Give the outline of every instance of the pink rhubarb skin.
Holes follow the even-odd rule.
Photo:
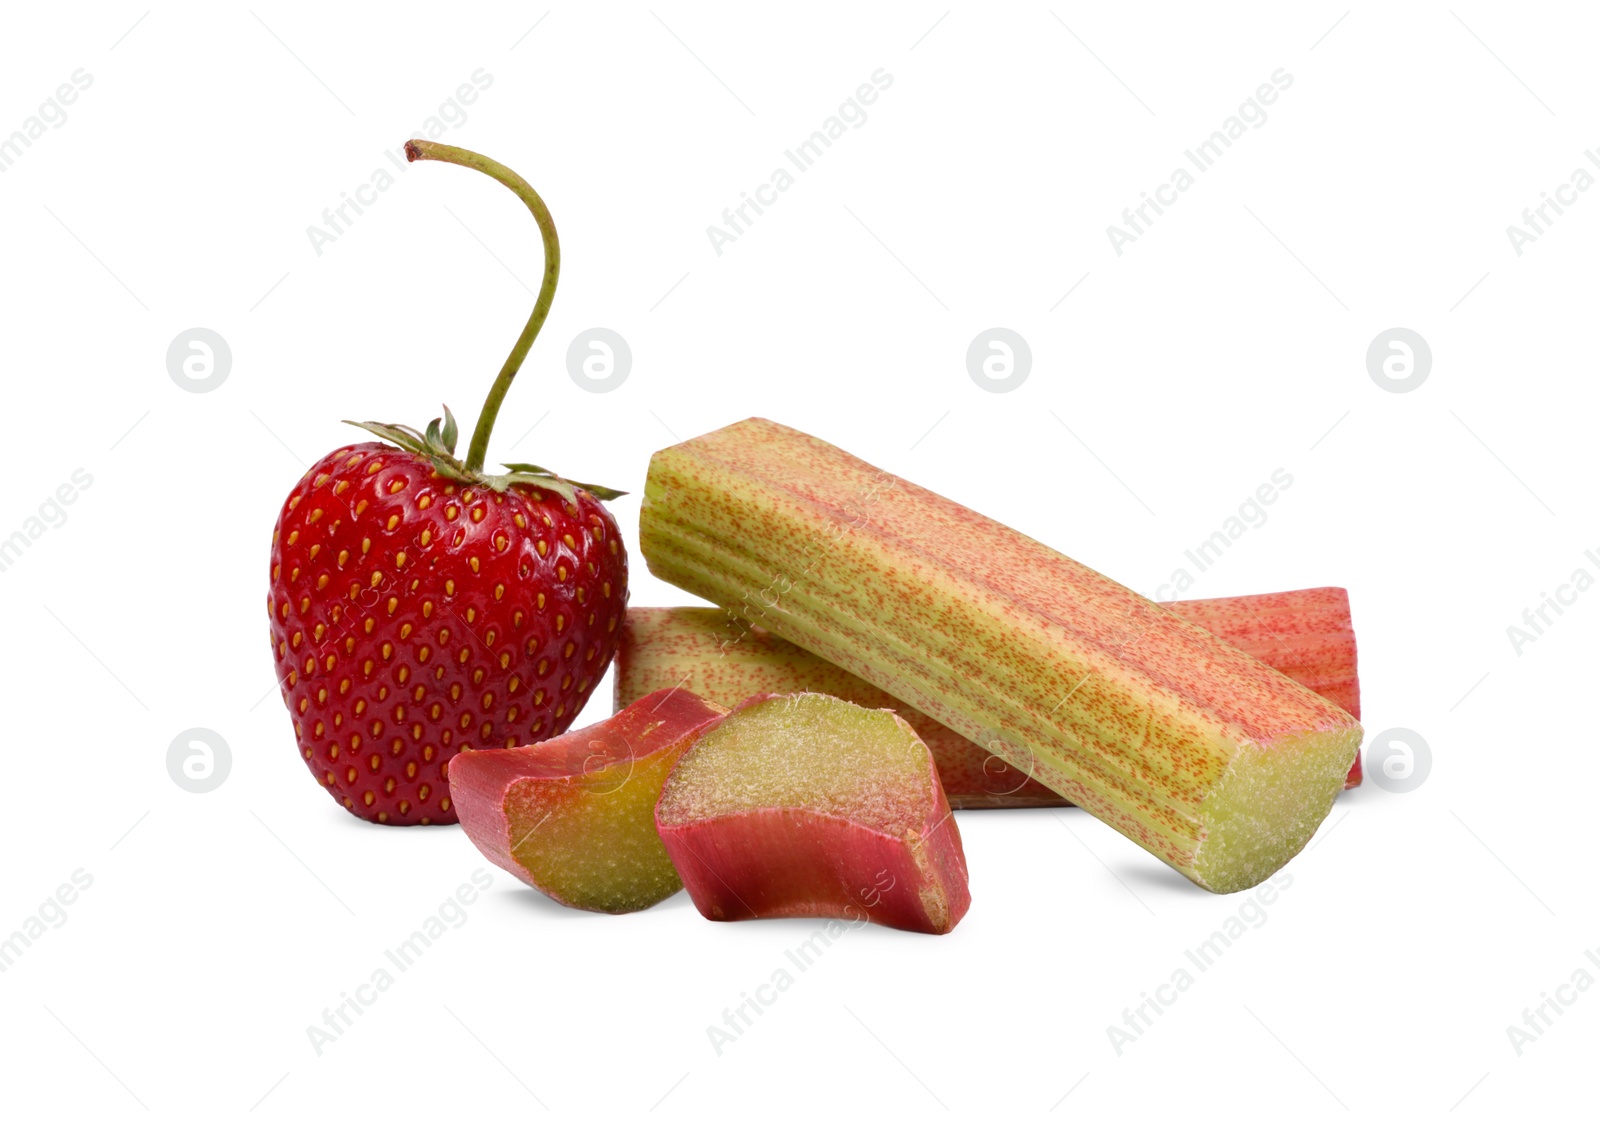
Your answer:
[[[624,912],[649,906],[681,888],[654,830],[653,807],[667,774],[698,733],[728,711],[684,690],[667,689],[651,693],[604,721],[530,746],[461,752],[449,763],[448,782],[459,819],[469,838],[490,861],[560,903],[593,911]]]
[[[908,723],[890,711],[869,711],[821,694],[757,695],[736,706],[725,719],[703,731],[669,776],[655,811],[659,835],[695,905],[708,920],[727,921],[782,917],[835,918],[933,934],[948,933],[970,906],[966,864],[956,823],[943,793],[931,755]],[[893,797],[876,799],[872,813],[849,815],[819,810],[825,800],[787,800],[781,805],[722,800],[711,813],[696,787],[705,787],[706,755],[727,751],[727,738],[745,735],[740,728],[768,706],[845,706],[879,725],[875,737],[886,734],[923,759],[915,760],[917,775]],[[825,762],[816,774],[821,787],[846,788],[859,777],[832,773]],[[812,715],[800,713],[809,730],[818,727]]]
[[[1065,806],[1069,801],[1007,763],[996,751],[970,740],[847,671],[718,608],[628,608],[614,676],[614,701],[617,711],[655,690],[678,685],[720,705],[732,706],[752,694],[809,691],[833,695],[871,709],[893,709],[909,722],[932,752],[947,800],[955,810]],[[1317,588],[1278,593],[1171,602],[1165,607],[1214,633],[1360,718],[1356,650],[1347,594],[1342,588]],[[1351,769],[1346,788],[1361,783],[1359,756]]]
[[[1359,721],[1361,715],[1356,642],[1347,591],[1338,587],[1324,587],[1277,593],[1169,602],[1164,607],[1204,628],[1337,705]],[[1347,790],[1362,782],[1361,758],[1357,754],[1344,785]]]
[[[965,506],[882,471],[823,440],[755,417],[654,453],[640,506],[639,545],[654,575],[739,615],[872,683],[977,742],[999,729],[997,753],[1212,892],[1230,893],[1256,886],[1300,852],[1327,816],[1361,745],[1361,725],[1338,706],[1213,634],[1070,558]]]

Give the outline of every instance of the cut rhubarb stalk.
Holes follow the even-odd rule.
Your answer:
[[[614,697],[618,711],[651,691],[678,685],[718,704],[732,707],[754,694],[809,692],[832,695],[870,709],[893,709],[911,725],[932,753],[947,801],[954,809],[1063,806],[1069,801],[1021,773],[1003,759],[851,673],[719,608],[628,608],[615,666]]]
[[[965,860],[957,827],[943,793],[930,752],[910,725],[890,711],[868,709],[818,693],[751,697],[701,735],[672,771],[655,809],[659,834],[697,908],[707,919],[728,921],[769,917],[816,917],[869,922],[939,935],[952,929],[970,906]]]
[[[1248,653],[1334,703],[1355,718],[1360,719],[1360,697],[1357,667],[1357,649],[1347,591],[1342,588],[1326,587],[1276,593],[1169,602],[1166,607]],[[1362,783],[1360,755],[1355,757],[1344,786],[1349,789]]]
[[[988,748],[971,741],[847,671],[721,609],[691,607],[657,608],[630,606],[627,613],[615,667],[614,700],[617,711],[652,691],[679,685],[712,702],[731,707],[752,694],[809,691],[833,695],[868,708],[892,708],[914,727],[933,755],[947,799],[954,810],[1062,806],[1070,801],[1022,774]],[[1168,603],[1165,607],[1203,626],[1337,704],[1359,719],[1356,650],[1345,590],[1320,588],[1278,593]],[[1345,786],[1360,783],[1359,757]]]
[[[669,771],[700,730],[727,711],[682,690],[663,690],[647,695],[603,722],[530,746],[462,752],[451,760],[448,773],[451,795],[465,833],[489,860],[563,905],[594,911],[621,914],[646,908],[677,892],[682,886],[654,828],[653,809]]]
[[[1340,708],[1244,652],[1102,575],[953,501],[894,477],[822,441],[765,420],[751,419],[654,454],[641,510],[640,544],[653,574],[733,611],[862,678],[976,742],[990,743],[1015,768],[1083,807],[1206,888],[1230,893],[1257,884],[1299,852],[1329,811],[1361,743],[1360,724]]]

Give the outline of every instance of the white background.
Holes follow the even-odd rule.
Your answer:
[[[328,1117],[374,1112],[717,1116],[999,1114],[1501,1118],[1589,1098],[1600,994],[1585,991],[1519,1056],[1506,1033],[1600,948],[1593,867],[1595,592],[1517,652],[1506,632],[1600,547],[1592,514],[1594,271],[1600,192],[1589,191],[1518,257],[1505,233],[1598,144],[1592,22],[1574,6],[1160,6],[731,5],[333,6],[265,0],[262,5],[11,5],[0,28],[0,136],[21,125],[79,67],[94,83],[0,178],[7,474],[0,537],[19,529],[77,468],[94,482],[0,579],[7,689],[0,936],[23,923],[78,868],[94,883],[0,978],[0,1085],[17,1116]],[[614,508],[631,546],[650,452],[751,414],[782,420],[974,506],[1150,594],[1278,468],[1294,484],[1191,590],[1200,597],[1338,583],[1352,592],[1368,731],[1413,729],[1432,747],[1433,770],[1412,793],[1349,792],[1254,927],[1119,1056],[1106,1033],[1246,899],[1210,897],[1081,811],[962,814],[974,905],[954,934],[934,939],[872,927],[837,942],[721,1056],[706,1034],[815,927],[806,922],[707,924],[684,897],[621,919],[562,910],[495,870],[493,888],[321,1057],[306,1032],[484,862],[457,829],[375,829],[343,813],[306,774],[273,684],[265,608],[270,525],[303,466],[350,437],[342,416],[424,423],[445,400],[469,423],[530,305],[541,266],[535,225],[503,188],[459,168],[416,164],[320,256],[305,233],[481,67],[494,81],[443,139],[501,158],[540,189],[559,223],[565,262],[553,313],[504,409],[492,452],[631,490]],[[715,254],[705,231],[880,67],[894,85],[744,236]],[[1121,257],[1105,231],[1280,67],[1293,87]],[[597,395],[568,377],[567,344],[597,324],[624,334],[635,361],[621,388]],[[967,345],[996,324],[1028,339],[1034,366],[1020,389],[989,394],[967,375]],[[233,769],[219,790],[195,796],[168,779],[168,742],[195,725],[226,738]],[[1398,325],[1430,341],[1434,366],[1419,390],[1388,393],[1368,377],[1368,343]],[[234,357],[224,385],[195,395],[168,377],[167,345],[195,325],[222,333]],[[633,555],[633,604],[684,603]],[[608,713],[606,685],[582,721]]]

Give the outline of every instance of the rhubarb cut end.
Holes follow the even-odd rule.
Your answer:
[[[1269,745],[1251,744],[1239,749],[1224,776],[1207,795],[1200,808],[1202,833],[1189,868],[1182,871],[1199,885],[1217,893],[1232,893],[1256,886],[1298,854],[1325,819],[1344,784],[1363,737],[1360,725],[1351,725],[1284,738]]]
[[[1323,782],[1330,758],[1348,769],[1355,756],[1356,720],[1330,701],[1248,652],[1031,538],[795,430],[752,419],[654,454],[640,510],[639,544],[653,574],[735,612],[916,708],[968,738],[996,743],[996,753],[1209,889],[1231,892],[1257,882],[1302,847],[1339,788]]]
[[[559,903],[573,908],[616,914],[647,909],[683,887],[655,828],[654,805],[674,764],[702,729],[726,712],[685,691],[664,690],[648,695],[606,721],[529,746],[462,753],[451,762],[451,788],[466,834],[490,860]]]
[[[698,910],[710,920],[736,920],[775,917],[829,918],[941,934],[953,929],[971,904],[959,835],[928,749],[910,725],[889,710],[869,710],[828,695],[801,693],[752,697],[706,731],[680,760],[664,787],[655,815],[661,838]]]
[[[894,713],[886,710],[868,710],[823,694],[801,693],[752,699],[734,711],[740,718],[710,731],[700,740],[704,750],[687,754],[662,799],[657,814],[664,823],[736,814],[753,807],[786,808],[836,816],[893,835],[921,833],[921,810],[931,800],[935,781],[926,766],[928,750]]]
[[[580,909],[616,914],[646,909],[677,892],[682,886],[653,826],[653,803],[677,755],[669,746],[642,759],[627,759],[556,782],[531,778],[514,784],[506,795],[508,821],[512,824],[511,855],[531,883],[561,904]]]
[[[1035,779],[951,729],[847,671],[722,609],[689,607],[658,608],[628,606],[615,666],[613,707],[618,711],[648,692],[676,685],[692,691],[711,702],[731,707],[754,695],[808,692],[831,695],[869,709],[891,709],[908,721],[932,753],[948,804],[955,809],[1063,806],[1067,801]]]

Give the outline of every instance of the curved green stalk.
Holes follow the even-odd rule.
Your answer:
[[[469,474],[481,472],[486,459],[488,444],[502,401],[541,328],[552,304],[559,274],[560,254],[556,230],[550,212],[537,192],[519,175],[492,159],[462,148],[421,140],[410,140],[404,145],[408,161],[436,160],[474,169],[496,180],[518,196],[533,214],[542,235],[545,263],[544,274],[533,311],[501,369],[486,399],[473,432],[464,465]]]

